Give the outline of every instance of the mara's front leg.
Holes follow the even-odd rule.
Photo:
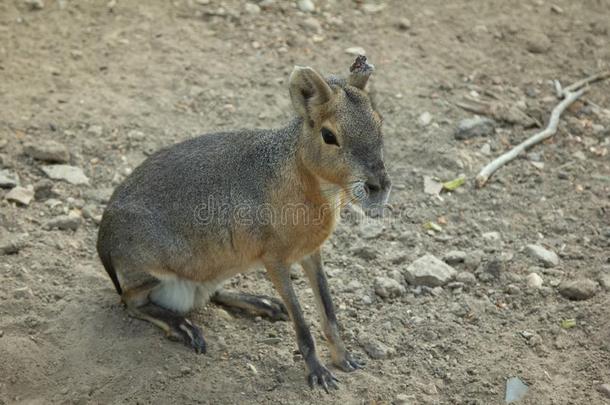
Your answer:
[[[308,381],[310,386],[321,385],[328,393],[328,387],[337,388],[337,379],[321,362],[317,355],[314,340],[306,323],[296,295],[294,291],[290,277],[290,267],[287,263],[265,262],[265,264],[269,277],[283,300],[294,327],[297,337],[297,341],[298,347],[306,363],[309,372]]]
[[[344,371],[349,372],[363,367],[346,349],[340,334],[338,322],[336,316],[325,273],[322,264],[320,251],[319,250],[302,260],[301,264],[308,278],[315,297],[317,306],[322,322],[324,334],[329,344],[333,363]]]

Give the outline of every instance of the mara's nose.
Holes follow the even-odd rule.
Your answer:
[[[386,190],[391,186],[391,182],[384,167],[382,165],[382,170],[372,175],[367,176],[367,181],[366,179],[365,185],[366,191],[370,194],[374,194],[381,191]]]

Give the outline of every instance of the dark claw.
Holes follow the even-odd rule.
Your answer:
[[[359,359],[354,358],[350,353],[346,353],[345,357],[341,361],[335,365],[343,371],[348,372],[352,372],[358,369],[363,369],[365,363]]]
[[[312,390],[315,386],[320,385],[324,389],[326,393],[329,393],[329,387],[334,389],[338,389],[336,382],[340,382],[325,366],[320,365],[308,375],[308,381],[309,385]]]
[[[193,324],[188,320],[185,319],[179,326],[180,331],[186,344],[192,347],[195,351],[197,353],[205,354],[207,350],[207,346],[201,330],[199,327]]]
[[[266,310],[267,312],[266,316],[273,321],[285,321],[289,320],[288,312],[284,304],[279,300],[275,298],[271,297],[263,297],[260,301],[267,306]]]

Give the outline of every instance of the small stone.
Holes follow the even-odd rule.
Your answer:
[[[412,25],[410,20],[407,18],[401,18],[397,23],[397,27],[401,30],[406,31],[410,29]]]
[[[259,14],[261,11],[261,9],[259,5],[252,3],[246,3],[244,7],[246,12],[250,14]]]
[[[363,285],[357,280],[351,280],[346,286],[344,290],[344,291],[349,292],[354,292],[362,289],[363,287]]]
[[[536,273],[531,273],[526,277],[526,281],[528,288],[534,289],[538,289],[542,287],[543,283],[543,280],[541,276]]]
[[[55,192],[53,190],[54,183],[48,179],[43,179],[34,184],[34,195],[36,200],[41,201],[46,200],[50,198],[54,198],[59,195]]]
[[[247,366],[254,375],[257,375],[258,373],[258,371],[254,365],[250,363],[245,364],[247,365]]]
[[[544,266],[548,268],[557,266],[559,263],[559,257],[553,252],[539,245],[534,244],[530,244],[526,246],[526,253],[531,257],[541,262]]]
[[[27,234],[16,235],[10,234],[7,234],[0,236],[0,255],[8,255],[17,253],[26,246],[26,240]]]
[[[75,214],[71,213],[67,215],[61,215],[54,218],[50,220],[46,223],[46,228],[51,229],[56,228],[60,230],[69,230],[76,231],[80,225],[82,221],[81,217]]]
[[[302,11],[310,13],[315,11],[315,5],[312,0],[298,0],[297,3],[298,8]]]
[[[192,371],[190,367],[186,366],[182,366],[180,369],[180,373],[183,375],[188,375],[192,373]]]
[[[394,355],[395,351],[394,349],[390,347],[376,339],[366,338],[359,338],[359,343],[363,346],[364,350],[370,358],[378,360],[379,359],[386,359]]]
[[[25,154],[37,160],[53,163],[65,163],[69,160],[70,154],[67,147],[55,141],[50,140],[48,141],[41,141],[34,143],[28,143],[24,145],[23,150]]]
[[[475,275],[469,272],[464,271],[457,274],[456,279],[456,281],[460,282],[466,285],[472,285],[476,284],[476,279]]]
[[[499,232],[493,231],[491,232],[487,232],[482,234],[482,238],[487,241],[492,242],[496,242],[501,240],[501,235]]]
[[[32,10],[41,10],[44,8],[44,4],[43,0],[25,0],[25,4]]]
[[[34,197],[34,191],[32,185],[27,188],[18,186],[13,188],[7,193],[5,197],[7,201],[14,202],[20,205],[24,206],[28,206]]]
[[[101,137],[103,134],[103,127],[100,125],[90,125],[87,131],[88,134],[93,136],[96,137]]]
[[[357,56],[361,55],[365,55],[366,53],[365,49],[361,47],[356,46],[354,47],[350,47],[345,49],[345,52],[351,55]]]
[[[281,342],[282,340],[281,338],[277,337],[271,337],[263,339],[260,342],[264,344],[271,345],[275,345]]]
[[[447,253],[443,256],[443,260],[448,264],[450,265],[454,265],[459,263],[463,263],[465,261],[467,254],[463,251],[455,250]]]
[[[316,18],[312,17],[308,17],[301,21],[300,25],[307,30],[313,32],[317,33],[321,33],[322,31],[322,27],[320,23]]]
[[[472,118],[464,119],[460,121],[454,133],[454,138],[458,140],[464,140],[479,137],[485,137],[493,135],[495,130],[496,124],[494,120],[484,117],[479,117],[477,116]]]
[[[363,239],[367,239],[368,240],[377,238],[382,235],[384,229],[383,222],[379,221],[368,220],[364,222],[360,226],[358,230]]]
[[[602,384],[598,386],[597,390],[603,395],[607,398],[610,399],[610,384],[608,383],[604,384]]]
[[[484,270],[488,274],[494,278],[499,278],[504,269],[504,264],[502,260],[498,257],[493,257],[485,266]]]
[[[432,116],[430,112],[426,111],[425,110],[418,118],[418,123],[423,127],[425,127],[431,124],[432,120]]]
[[[430,287],[442,286],[446,284],[454,278],[457,272],[453,268],[431,254],[426,254],[413,262],[412,264],[408,266],[405,272],[405,279],[411,284],[416,285],[422,285]]]
[[[416,397],[412,395],[400,394],[399,395],[398,394],[393,402],[394,405],[412,405],[417,403],[416,398]]]
[[[609,291],[610,291],[610,274],[604,274],[599,277],[599,283],[604,290]]]
[[[363,246],[357,246],[351,249],[351,253],[355,256],[365,260],[368,261],[375,259],[377,257],[377,253],[374,248],[365,245]]]
[[[18,176],[14,173],[13,173],[8,170],[4,169],[5,170],[0,170],[0,188],[3,188],[7,189],[13,188],[19,185],[20,184]]]
[[[521,290],[517,285],[513,284],[508,284],[510,285],[507,285],[505,290],[507,294],[512,295],[518,295],[521,291]]]
[[[82,169],[74,166],[67,165],[61,164],[56,165],[41,166],[42,171],[50,178],[54,180],[63,180],[71,184],[78,185],[89,184],[89,179],[84,173]]]
[[[401,285],[398,281],[388,277],[375,277],[375,293],[382,298],[391,298],[398,297],[404,294],[406,291],[405,287]]]
[[[386,6],[385,4],[380,4],[364,3],[366,4],[362,4],[361,9],[365,14],[374,14],[379,12],[383,10]]]
[[[563,14],[563,12],[564,12],[562,8],[556,5],[551,5],[551,11],[557,14]]]
[[[559,291],[561,295],[569,299],[574,300],[584,300],[588,299],[592,297],[596,294],[598,285],[595,281],[585,278],[575,280],[562,282],[559,286]]]
[[[526,42],[526,48],[530,53],[537,54],[543,54],[547,52],[551,47],[552,43],[548,36],[543,33],[532,31],[534,32],[529,33]]]
[[[365,305],[371,305],[373,302],[373,298],[368,295],[363,295],[361,298],[361,303]]]

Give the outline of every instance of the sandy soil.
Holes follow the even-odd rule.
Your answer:
[[[529,385],[523,404],[602,404],[610,401],[598,387],[610,380],[610,157],[603,152],[610,147],[610,81],[599,83],[565,113],[557,136],[501,170],[484,189],[476,190],[472,180],[482,164],[532,133],[527,116],[544,123],[557,101],[551,81],[558,78],[564,85],[610,66],[610,1],[409,1],[379,1],[380,9],[354,0],[318,1],[315,13],[301,12],[292,1],[263,1],[260,12],[238,1],[51,1],[36,11],[23,0],[0,1],[0,166],[19,177],[22,186],[37,185],[38,196],[26,207],[5,200],[9,189],[0,189],[0,241],[18,247],[0,252],[0,404],[37,403],[327,403],[503,404],[506,378],[517,376]],[[253,319],[211,305],[192,316],[203,328],[210,348],[200,357],[181,344],[167,341],[155,327],[127,317],[95,254],[97,220],[112,189],[152,151],[188,137],[218,129],[278,126],[292,115],[286,85],[293,64],[312,65],[325,72],[345,72],[352,58],[344,49],[360,45],[377,68],[374,81],[379,108],[384,115],[388,166],[395,185],[391,200],[401,219],[374,225],[346,219],[325,247],[325,263],[348,347],[368,361],[366,369],[350,374],[338,373],[342,387],[330,395],[306,387],[304,367],[290,323]],[[466,98],[489,99],[493,97],[520,110],[515,120],[498,121],[494,135],[461,141],[453,137],[459,121],[473,115],[455,105]],[[24,144],[52,139],[70,148],[69,164],[82,168],[91,184],[78,186],[52,179],[52,195],[45,195],[41,162],[24,153]],[[428,252],[440,258],[455,250],[463,251],[464,262],[453,265],[465,282],[434,290],[406,284],[402,273],[415,260]],[[307,282],[295,272],[295,282],[324,360],[329,361]],[[440,198],[424,193],[423,176],[449,180],[463,174],[469,179],[463,187]],[[262,270],[232,279],[230,288],[274,294]],[[592,298],[572,302],[559,292],[563,283],[586,278],[595,283]],[[524,248],[533,242],[559,254],[559,264],[544,269]],[[405,289],[393,298],[383,298],[374,292],[378,277],[397,279]],[[75,231],[48,228],[48,222],[71,211],[85,218]],[[528,288],[525,277],[534,271],[543,278],[542,288]],[[440,233],[422,228],[429,220],[440,224]],[[577,326],[567,329],[560,324],[573,318]]]

